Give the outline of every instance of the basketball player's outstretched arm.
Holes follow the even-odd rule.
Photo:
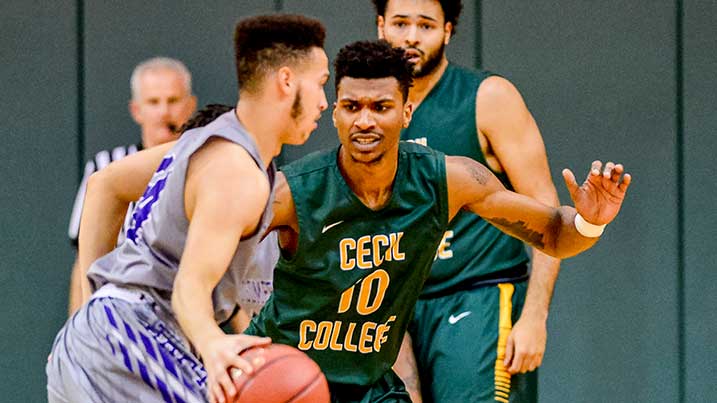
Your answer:
[[[533,198],[547,205],[556,207],[560,204],[556,188],[552,180],[545,147],[539,128],[517,88],[507,78],[492,76],[483,81],[477,89],[475,115],[480,141],[488,141],[487,149],[492,150],[494,158],[487,152],[488,164],[505,172],[511,185],[516,192]],[[512,374],[532,371],[541,365],[547,341],[547,322],[552,295],[560,269],[560,261],[532,247],[530,276],[524,304],[518,319],[513,325],[506,343],[504,363],[507,371]]]
[[[594,161],[587,178],[582,184],[578,185],[572,172],[566,168],[562,173],[575,207],[563,206],[556,208],[545,205],[529,197],[507,190],[493,174],[482,164],[465,157],[446,157],[446,164],[449,199],[449,218],[453,218],[459,210],[464,209],[474,212],[508,234],[522,240],[554,257],[565,258],[575,255],[589,248],[597,241],[598,237],[587,237],[580,234],[575,227],[576,212],[580,214],[584,220],[593,225],[601,225],[610,223],[618,214],[631,180],[631,176],[625,172],[622,165],[609,162],[604,165],[599,161]]]
[[[91,291],[86,275],[90,265],[96,260],[109,252],[114,248],[130,203],[139,199],[142,195],[155,171],[165,155],[174,144],[173,142],[151,148],[128,156],[112,163],[103,169],[96,172],[89,178],[81,218],[78,246],[78,268],[82,286],[82,304],[86,303],[89,299]]]
[[[270,185],[264,174],[244,148],[227,140],[215,139],[209,141],[191,157],[185,183],[185,212],[190,223],[185,246],[181,259],[172,295],[172,307],[182,329],[202,357],[207,373],[207,388],[210,402],[224,402],[227,398],[232,399],[237,392],[230,374],[251,373],[254,366],[263,364],[259,362],[249,363],[239,356],[240,352],[251,346],[269,344],[271,339],[245,335],[226,335],[215,322],[212,295],[213,291],[227,270],[242,238],[254,234],[270,195]]]

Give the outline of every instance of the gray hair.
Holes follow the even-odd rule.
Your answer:
[[[179,74],[183,79],[188,93],[191,94],[192,90],[191,74],[185,65],[181,61],[166,57],[155,57],[142,62],[136,66],[131,76],[130,81],[132,99],[137,99],[139,96],[140,77],[148,71],[166,69],[171,70]]]

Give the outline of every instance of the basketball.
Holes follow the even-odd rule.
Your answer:
[[[264,348],[265,363],[251,374],[244,374],[234,381],[237,388],[235,403],[330,403],[330,396],[327,381],[318,365],[307,355],[294,347],[280,344],[271,344],[267,346],[249,349],[241,353],[242,357],[250,361],[259,355],[259,349]]]

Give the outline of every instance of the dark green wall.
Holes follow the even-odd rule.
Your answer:
[[[546,402],[592,402],[615,401],[618,397],[639,402],[678,402],[678,356],[677,219],[676,110],[674,1],[664,0],[637,3],[615,0],[599,2],[563,1],[559,7],[547,2],[482,2],[483,66],[503,72],[520,88],[539,125],[547,145],[553,175],[563,203],[570,202],[560,171],[567,166],[583,176],[594,159],[621,161],[635,179],[623,211],[593,250],[563,263],[549,322],[549,340],[540,383],[541,395]]]
[[[717,331],[715,284],[715,230],[717,219],[709,203],[717,194],[712,156],[717,148],[715,106],[717,59],[717,5],[711,0],[663,0],[643,2],[565,0],[557,2],[466,2],[458,33],[448,49],[451,60],[468,65],[478,63],[510,78],[521,90],[544,135],[554,177],[564,203],[570,201],[559,173],[566,166],[583,175],[593,158],[623,161],[636,179],[623,211],[595,249],[564,263],[550,316],[548,349],[541,374],[540,393],[543,402],[581,401],[689,402],[710,401],[717,393],[714,335]],[[0,199],[3,306],[0,333],[0,401],[45,401],[44,363],[53,338],[64,321],[68,278],[74,252],[66,239],[65,231],[82,161],[103,148],[138,141],[139,134],[127,111],[130,71],[140,61],[158,54],[182,59],[191,69],[200,103],[236,101],[231,42],[234,22],[242,16],[279,10],[319,16],[328,26],[327,51],[331,60],[341,45],[353,40],[375,37],[374,15],[369,0],[267,0],[217,1],[209,8],[192,1],[52,2],[7,0],[0,3],[0,112],[3,118],[1,158],[3,191]],[[281,157],[285,162],[337,142],[328,110],[307,146],[287,148]],[[332,103],[334,90],[331,84],[326,91]]]
[[[70,249],[65,233],[73,190],[77,179],[77,110],[75,37],[76,21],[74,1],[58,1],[48,3],[5,0],[0,5],[0,112],[2,119],[0,157],[2,189],[0,193],[0,266],[0,313],[0,400],[4,402],[40,402],[45,400],[45,382],[44,367],[54,335],[62,324],[66,303],[66,290],[70,261]]]
[[[682,246],[684,255],[684,311],[682,327],[685,343],[684,356],[685,402],[712,401],[717,395],[717,344],[715,340],[717,333],[717,294],[713,291],[717,282],[717,215],[714,208],[714,202],[717,192],[715,157],[717,150],[717,103],[714,98],[717,93],[717,42],[715,38],[715,23],[717,19],[717,2],[708,0],[684,2],[684,56],[683,60],[684,80],[684,130],[681,136],[684,153],[684,218],[683,222],[684,242]]]

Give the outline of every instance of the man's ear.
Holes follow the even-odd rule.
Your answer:
[[[403,116],[403,127],[406,128],[408,127],[412,118],[413,106],[410,102],[408,102],[404,105]]]
[[[287,66],[282,66],[277,72],[275,76],[277,82],[276,83],[280,93],[287,95],[290,95],[296,90],[292,87],[295,87],[295,75],[291,68]]]
[[[379,39],[385,39],[385,36],[383,31],[385,22],[384,17],[379,15],[379,16],[375,17],[377,18],[376,23],[377,21],[377,35]]]
[[[138,125],[142,125],[142,117],[140,111],[140,107],[136,101],[132,99],[128,103],[128,109],[133,119]]]
[[[453,32],[453,24],[447,21],[444,25],[444,45],[448,45],[450,42]]]
[[[335,102],[333,102],[332,119],[333,124],[336,129],[337,127],[336,123],[336,119],[337,107],[336,109],[337,103]]]

